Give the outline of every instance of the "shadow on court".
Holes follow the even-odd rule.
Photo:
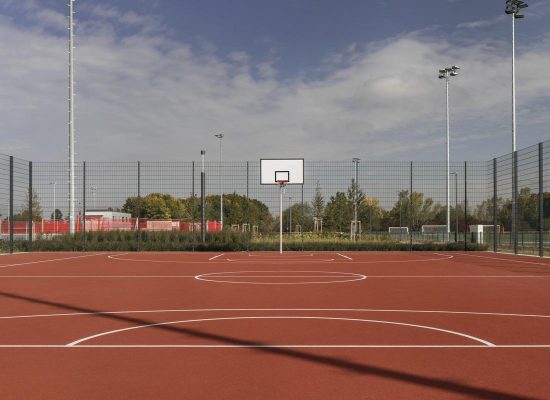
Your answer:
[[[272,354],[284,357],[322,364],[361,375],[368,375],[400,381],[450,392],[463,394],[473,399],[526,400],[542,400],[541,398],[529,397],[510,394],[505,392],[487,389],[442,379],[430,378],[415,374],[388,369],[329,356],[317,355],[294,349],[262,347],[258,347],[250,349],[260,352]],[[0,296],[11,299],[49,306],[81,313],[93,313],[95,317],[127,322],[136,325],[145,325],[154,324],[155,322],[143,319],[113,314],[106,314],[97,310],[30,297],[13,293],[0,292]],[[199,330],[166,325],[150,326],[150,328],[189,335],[198,338],[219,341],[228,344],[246,346],[257,346],[268,345],[268,343],[255,342],[237,338],[204,332]]]

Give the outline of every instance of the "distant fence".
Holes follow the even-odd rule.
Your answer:
[[[363,237],[379,235],[401,240],[443,240],[472,241],[469,225],[496,225],[500,231],[484,235],[484,242],[490,240],[491,250],[543,255],[550,250],[547,238],[550,228],[550,145],[548,141],[487,161],[451,162],[450,167],[450,234],[421,235],[421,225],[446,225],[447,183],[445,162],[360,161],[358,165],[358,215]],[[167,229],[172,222],[157,223],[156,227],[143,225],[147,219],[177,221],[179,231],[197,226],[201,219],[200,196],[200,162],[78,162],[75,168],[77,231]],[[68,229],[68,162],[31,162],[0,154],[0,205],[1,239],[6,249],[11,252],[15,240],[26,241],[28,249],[32,248],[33,234],[51,234],[51,220],[57,219],[57,233],[66,233]],[[260,185],[259,161],[207,162],[205,166],[205,219],[219,223],[209,231],[221,231],[220,194],[223,194],[223,230],[269,234],[278,228],[279,193],[276,187]],[[353,195],[355,167],[351,160],[347,161],[305,161],[305,184],[287,187],[283,200],[283,224],[285,233],[308,232],[339,233],[349,234],[354,205]],[[85,215],[93,210],[124,211],[141,220],[139,224],[89,220]],[[389,227],[408,227],[408,233],[388,234]],[[158,200],[164,195],[170,195],[172,199]]]

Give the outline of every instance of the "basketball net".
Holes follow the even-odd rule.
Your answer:
[[[277,183],[279,187],[282,191],[284,194],[286,191],[286,186],[288,182],[289,181],[283,180],[279,181],[277,181]]]

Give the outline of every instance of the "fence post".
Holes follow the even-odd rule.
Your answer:
[[[247,161],[246,164],[246,202],[247,206],[246,213],[246,222],[248,226],[249,231],[247,237],[248,238],[247,243],[247,251],[249,251],[249,249],[251,238],[253,228],[250,225],[250,214],[249,216],[250,210],[249,189],[249,161]]]
[[[137,163],[137,194],[138,198],[137,217],[136,221],[137,223],[137,229],[138,241],[137,245],[138,251],[140,250],[141,238],[140,222],[141,208],[141,189],[140,191],[141,183],[141,164],[139,160]]]
[[[409,207],[409,222],[410,230],[409,239],[410,237],[409,244],[409,250],[412,251],[412,247],[413,239],[412,237],[413,233],[413,227],[414,219],[413,212],[414,208],[412,203],[413,199],[413,163],[414,162],[410,161],[410,186]]]
[[[543,180],[544,161],[543,157],[544,157],[543,151],[544,151],[543,143],[541,142],[539,145],[539,256],[544,258],[544,178]]]
[[[464,164],[464,219],[465,223],[464,228],[464,251],[467,251],[467,244],[468,240],[467,236],[468,232],[468,211],[467,190],[467,161],[465,161]]]
[[[205,151],[201,149],[201,239],[202,243],[206,243],[206,228],[207,230],[206,223],[205,204],[206,198],[205,189],[206,181],[204,160],[205,158]]]
[[[86,234],[86,206],[87,208],[86,201],[86,163],[87,162],[83,161],[83,185],[82,204],[83,202],[82,211],[82,216],[81,229],[83,233],[83,238],[85,246],[87,241]]]
[[[192,251],[195,251],[195,198],[195,163],[196,162],[192,161],[192,182],[191,189],[192,191],[191,196],[192,206],[191,204],[192,210],[192,215],[191,213],[192,221],[192,237],[193,235],[192,242]]]
[[[33,199],[32,174],[32,161],[29,161],[29,174],[28,178],[29,188],[28,187],[29,195],[29,201],[28,208],[29,206],[28,225],[28,245],[27,247],[29,252],[32,252],[33,232],[33,211],[32,207]]]
[[[10,156],[9,173],[9,253],[13,253],[14,242],[13,231],[14,227],[13,218],[14,217],[13,210],[13,195],[14,197],[13,188],[13,156]]]
[[[497,160],[495,157],[493,160],[493,251],[496,253],[498,250],[497,245],[498,247],[497,238],[497,224]]]
[[[513,152],[512,173],[512,232],[513,240],[514,254],[519,254],[518,238],[518,224],[517,211],[518,189],[518,178],[517,174],[518,170],[517,166],[518,156],[517,150]]]

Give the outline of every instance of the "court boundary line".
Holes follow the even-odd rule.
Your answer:
[[[191,261],[177,260],[162,260],[146,259],[124,258],[119,257],[133,253],[124,253],[113,255],[108,255],[109,259],[120,261],[141,262],[166,263],[187,264],[231,263],[239,262],[248,263],[313,263],[317,262],[321,263],[328,262],[342,262],[350,264],[373,264],[396,263],[426,262],[433,261],[440,261],[453,259],[455,255],[431,252],[425,255],[435,255],[442,256],[442,258],[410,259],[398,260],[361,261],[350,260],[346,261],[339,261],[334,259],[306,260],[279,259],[269,260],[265,260],[257,259],[253,260],[239,259],[223,259]],[[410,254],[407,252],[378,252],[378,254],[390,254],[394,255],[399,254]],[[169,252],[164,253],[151,253],[154,254],[178,254],[180,253]],[[324,254],[338,254],[334,252],[318,252]],[[271,252],[272,256],[279,253]],[[200,254],[196,252],[190,254]]]
[[[139,345],[135,344],[131,345],[93,345],[85,344],[76,346],[60,345],[47,345],[25,344],[4,345],[0,344],[0,349],[5,348],[27,348],[32,349],[51,348],[74,349],[107,348],[203,348],[207,349],[214,348],[311,348],[344,349],[348,348],[353,349],[417,349],[427,348],[450,349],[550,349],[550,344],[541,344],[527,345],[523,344],[507,345],[496,345],[491,346],[483,345],[323,345],[299,344],[295,345],[285,344],[261,345],[179,345],[169,344],[147,345]]]
[[[545,266],[550,268],[550,264],[548,263],[539,263],[530,261],[516,260],[512,258],[490,257],[477,254],[460,253],[460,254],[471,257],[484,258],[494,260],[503,261],[514,262],[518,263],[536,265]],[[499,254],[508,254],[506,253],[496,253]],[[514,254],[512,254],[512,256],[517,256]],[[499,267],[497,266],[492,266],[495,267]]]
[[[90,257],[105,255],[105,253],[96,253],[92,254],[88,254],[77,256],[68,257],[44,260],[32,261],[20,263],[1,265],[0,264],[0,268],[5,268],[19,266],[20,266],[43,263],[54,261],[60,261]],[[25,253],[28,254],[32,254],[30,253]]]
[[[337,317],[300,316],[240,316],[238,317],[232,317],[206,318],[197,319],[172,321],[135,326],[117,329],[103,332],[75,340],[66,345],[71,347],[87,341],[119,333],[152,327],[200,322],[239,320],[292,319],[313,319],[318,320],[341,321],[362,322],[389,325],[393,325],[409,327],[430,330],[462,337],[477,342],[481,343],[489,347],[494,347],[495,344],[483,339],[457,331],[449,330],[426,325],[413,324],[393,321],[388,321],[365,319]]]
[[[151,279],[174,278],[195,278],[198,276],[204,276],[212,273],[189,275],[0,275],[0,279],[24,279],[28,278],[59,279],[76,279],[80,278],[85,279],[107,279],[111,278],[116,279]],[[348,274],[362,275],[369,279],[373,278],[389,279],[393,278],[400,279],[487,279],[493,278],[514,279],[549,279],[550,275],[459,275],[368,275],[349,272]],[[243,278],[261,278],[265,277],[272,278],[281,278],[284,276],[239,276]],[[328,276],[294,276],[297,278],[309,278],[326,277]],[[231,273],[229,272],[215,272],[218,273]],[[289,279],[292,276],[287,276]]]
[[[189,312],[231,312],[254,311],[265,311],[272,312],[276,311],[323,312],[346,312],[401,313],[436,314],[465,315],[507,317],[532,318],[550,318],[550,315],[534,314],[504,313],[463,311],[435,310],[386,309],[372,309],[330,308],[213,308],[209,309],[169,309],[147,310],[134,310],[114,311],[92,312],[62,313],[21,315],[11,316],[0,316],[0,320],[5,319],[14,319],[52,317],[79,316],[88,316],[107,314],[139,314]]]

